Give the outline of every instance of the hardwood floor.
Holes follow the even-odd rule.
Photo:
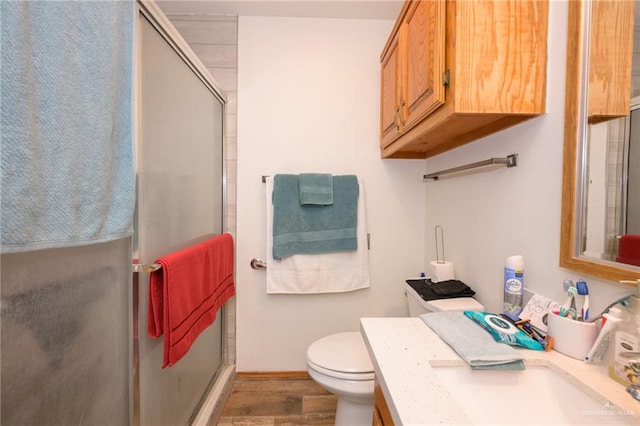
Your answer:
[[[334,425],[337,397],[324,390],[311,379],[306,372],[293,372],[291,373],[239,373],[235,381],[231,395],[224,407],[217,426],[262,426],[285,425]]]

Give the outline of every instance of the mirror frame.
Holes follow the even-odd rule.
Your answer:
[[[577,240],[582,220],[580,205],[582,197],[578,197],[578,191],[584,190],[577,176],[582,175],[582,153],[581,144],[586,134],[587,119],[586,114],[586,82],[588,78],[587,66],[588,52],[589,1],[569,1],[568,6],[567,66],[566,71],[564,138],[560,243],[560,266],[581,273],[612,281],[635,280],[640,279],[639,271],[624,267],[619,263],[587,258],[579,255]]]

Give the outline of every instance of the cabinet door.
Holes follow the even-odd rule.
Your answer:
[[[381,65],[381,146],[386,147],[399,136],[401,128],[399,107],[401,104],[399,83],[401,71],[400,66],[399,36],[396,34],[385,56],[383,57]]]
[[[390,411],[379,384],[376,379],[374,383],[374,396],[375,400],[374,409],[374,415],[373,419],[372,426],[394,426],[394,422],[391,416]]]
[[[372,426],[385,426],[381,417],[377,406],[374,406],[374,409],[372,421]]]
[[[403,76],[404,99],[403,114],[405,130],[411,127],[424,117],[445,103],[445,87],[443,83],[443,76],[445,69],[445,0],[432,0],[413,2],[406,14],[405,23],[401,32],[407,53],[404,57],[406,71]]]

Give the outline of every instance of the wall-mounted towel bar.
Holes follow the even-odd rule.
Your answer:
[[[149,273],[153,272],[162,268],[162,265],[160,264],[155,263],[151,264],[143,264],[133,263],[132,265],[132,269],[134,273]]]
[[[492,170],[496,168],[505,166],[509,168],[512,167],[517,166],[518,158],[518,154],[513,154],[506,157],[492,158],[486,160],[473,163],[428,174],[423,176],[423,180],[431,179],[436,180],[445,175],[462,174],[462,172],[483,171]],[[477,170],[475,169],[486,168],[482,170]]]
[[[267,264],[260,259],[254,258],[250,261],[250,265],[252,269],[265,269],[267,268]]]

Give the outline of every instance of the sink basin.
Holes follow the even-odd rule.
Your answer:
[[[546,366],[529,366],[522,371],[486,370],[473,370],[465,366],[433,366],[434,371],[473,424],[546,425],[572,424],[579,425],[602,424],[634,424],[634,418],[610,403],[606,399],[587,393],[571,377],[561,374]]]

